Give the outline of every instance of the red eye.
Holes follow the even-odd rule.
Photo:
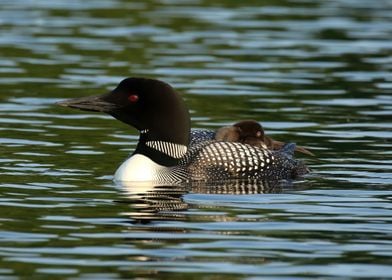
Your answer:
[[[135,94],[133,94],[129,96],[128,99],[131,103],[134,103],[138,101],[139,100],[139,96]]]

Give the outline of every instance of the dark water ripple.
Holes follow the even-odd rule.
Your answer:
[[[67,279],[192,278],[268,279],[351,278],[386,279],[392,276],[391,207],[392,164],[391,142],[392,88],[391,63],[392,5],[389,0],[367,1],[363,0],[238,2],[226,0],[156,1],[97,0],[87,1],[37,1],[16,0],[0,2],[0,87],[0,279]],[[111,179],[117,165],[135,148],[138,133],[104,115],[66,110],[55,106],[55,102],[67,98],[103,93],[112,88],[125,76],[146,76],[166,80],[182,93],[191,111],[193,127],[215,128],[243,119],[256,119],[262,123],[269,135],[279,140],[292,141],[308,147],[316,154],[316,158],[304,158],[314,173],[302,181],[283,184],[246,184],[235,182],[214,185],[166,186],[115,186]]]

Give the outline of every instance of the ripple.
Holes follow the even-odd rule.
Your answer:
[[[26,232],[20,232],[4,231],[0,231],[0,241],[3,242],[11,242],[9,241],[16,242],[27,242],[25,241],[32,242],[39,242],[46,241],[50,239],[58,237],[57,235],[51,234],[45,234]]]
[[[66,151],[66,153],[71,154],[90,155],[101,155],[105,153],[100,151],[86,150],[67,150],[69,151]]]
[[[0,138],[0,144],[7,146],[25,146],[36,145],[50,147],[54,147],[63,146],[63,144],[50,142],[45,141],[29,140],[24,139],[6,138]]]

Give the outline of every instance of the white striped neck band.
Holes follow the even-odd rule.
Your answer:
[[[184,145],[169,142],[163,141],[148,141],[144,144],[149,147],[159,151],[169,156],[177,159],[181,158],[185,155],[187,151],[187,147]]]

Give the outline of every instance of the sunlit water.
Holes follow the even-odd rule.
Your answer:
[[[226,278],[300,279],[305,278],[387,278],[392,276],[392,167],[392,117],[392,4],[390,0],[282,1],[203,1],[199,0],[135,1],[116,0],[98,1],[40,1],[15,0],[0,2],[0,148],[0,278],[77,279],[184,278],[197,279]],[[302,181],[278,186],[241,184],[169,186],[115,186],[111,176],[120,163],[134,148],[138,137],[136,131],[104,115],[69,110],[53,105],[61,99],[104,93],[126,76],[145,76],[166,80],[182,93],[190,110],[194,128],[215,128],[244,119],[256,119],[263,124],[268,134],[278,140],[292,141],[310,148],[317,157],[304,157],[314,173]]]

